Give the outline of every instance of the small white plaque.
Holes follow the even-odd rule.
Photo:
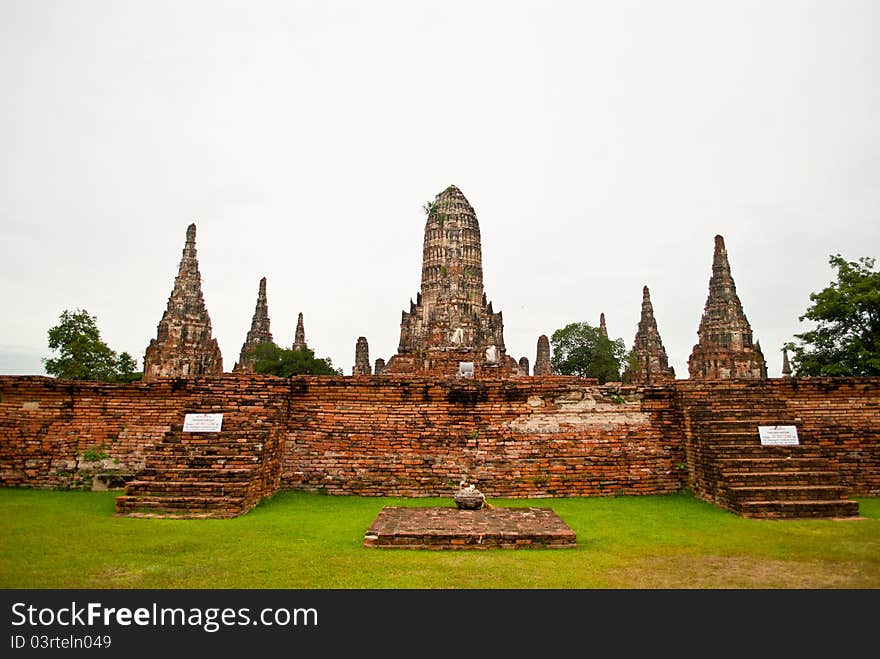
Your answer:
[[[762,446],[778,446],[799,445],[799,440],[796,426],[759,426],[758,428]]]
[[[185,417],[183,432],[221,432],[223,413],[215,414],[187,413]]]
[[[459,377],[472,378],[474,377],[474,362],[459,362],[459,371],[458,373]]]

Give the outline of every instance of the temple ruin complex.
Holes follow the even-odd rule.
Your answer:
[[[501,378],[529,376],[529,358],[514,359],[506,353],[502,312],[495,311],[484,290],[480,227],[473,207],[458,188],[451,184],[426,206],[420,289],[408,310],[402,311],[398,352],[387,361],[380,357],[372,369],[366,337],[358,338],[354,375],[422,375],[453,376],[465,373],[471,378]],[[202,295],[195,243],[195,224],[189,227],[177,278],[156,336],[146,351],[144,381],[222,373],[222,360]],[[760,345],[754,338],[736,291],[723,238],[716,235],[708,296],[694,347],[688,363],[690,379],[766,379],[767,371]],[[640,319],[632,348],[637,363],[626,365],[624,379],[644,385],[676,379],[657,328],[648,287],[644,287]],[[266,278],[261,279],[256,308],[234,372],[247,373],[253,370],[252,355],[255,345],[272,342],[266,296]],[[552,374],[549,340],[545,334],[538,339],[533,376]],[[292,349],[306,348],[303,314],[299,312]],[[604,311],[599,318],[599,332],[608,337]]]
[[[107,451],[114,473],[127,484],[116,504],[118,514],[172,517],[223,517],[241,514],[280,489],[377,496],[444,496],[466,473],[488,497],[610,496],[673,493],[687,486],[698,496],[739,514],[754,517],[852,517],[859,513],[851,494],[880,495],[880,378],[794,378],[783,351],[783,378],[767,379],[766,364],[736,292],[722,236],[716,236],[709,292],[689,366],[689,379],[676,380],[661,340],[648,287],[644,287],[629,382],[599,384],[598,380],[553,374],[550,342],[544,333],[538,339],[532,376],[527,357],[517,361],[506,353],[501,312],[496,312],[484,293],[480,233],[474,210],[457,187],[449,186],[429,205],[424,237],[421,289],[401,319],[398,353],[371,366],[367,337],[357,338],[352,376],[298,376],[283,378],[252,373],[251,348],[271,340],[265,278],[260,281],[255,310],[233,374],[225,374],[202,294],[195,244],[196,226],[188,227],[180,268],[157,332],[146,351],[143,382],[124,384],[61,381],[44,377],[0,376],[0,485],[57,488],[90,486],[81,455],[98,447]],[[192,430],[185,421],[191,414],[222,417],[222,429]],[[293,349],[306,349],[303,316],[299,313]],[[608,336],[603,312],[599,331]]]

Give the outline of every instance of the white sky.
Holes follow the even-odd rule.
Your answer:
[[[259,278],[266,275],[272,331],[278,344],[292,344],[297,313],[303,311],[308,344],[350,375],[357,336],[368,337],[371,361],[397,352],[400,314],[419,289],[424,215],[419,207],[451,183],[459,186],[477,211],[482,233],[486,293],[504,316],[508,354],[534,361],[537,337],[579,320],[595,324],[604,310],[610,334],[631,346],[639,317],[642,285],[649,284],[661,336],[678,377],[684,377],[708,290],[714,234],[724,235],[738,292],[773,377],[780,375],[780,345],[808,327],[798,321],[810,297],[833,279],[828,256],[880,256],[880,3],[875,1],[481,2],[337,2],[169,2],[0,0],[0,373],[41,373],[47,333],[63,309],[87,308],[112,348],[141,358],[167,303],[189,223],[195,221],[204,296],[228,371],[236,360],[253,314]]]

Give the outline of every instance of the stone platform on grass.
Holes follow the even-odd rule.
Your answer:
[[[497,508],[474,510],[433,507],[428,508],[384,507],[365,534],[364,547],[423,549],[551,548],[564,548],[577,546],[576,535],[551,508]]]

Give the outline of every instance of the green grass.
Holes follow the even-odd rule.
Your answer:
[[[550,506],[577,534],[578,546],[574,549],[451,551],[369,549],[362,546],[363,535],[380,509],[386,505],[453,506],[451,499],[415,499],[336,497],[296,492],[280,493],[242,517],[225,520],[169,520],[114,517],[114,493],[0,489],[0,588],[876,588],[880,587],[880,498],[860,499],[862,520],[745,520],[686,494],[662,496],[527,500],[492,500],[493,506]]]

